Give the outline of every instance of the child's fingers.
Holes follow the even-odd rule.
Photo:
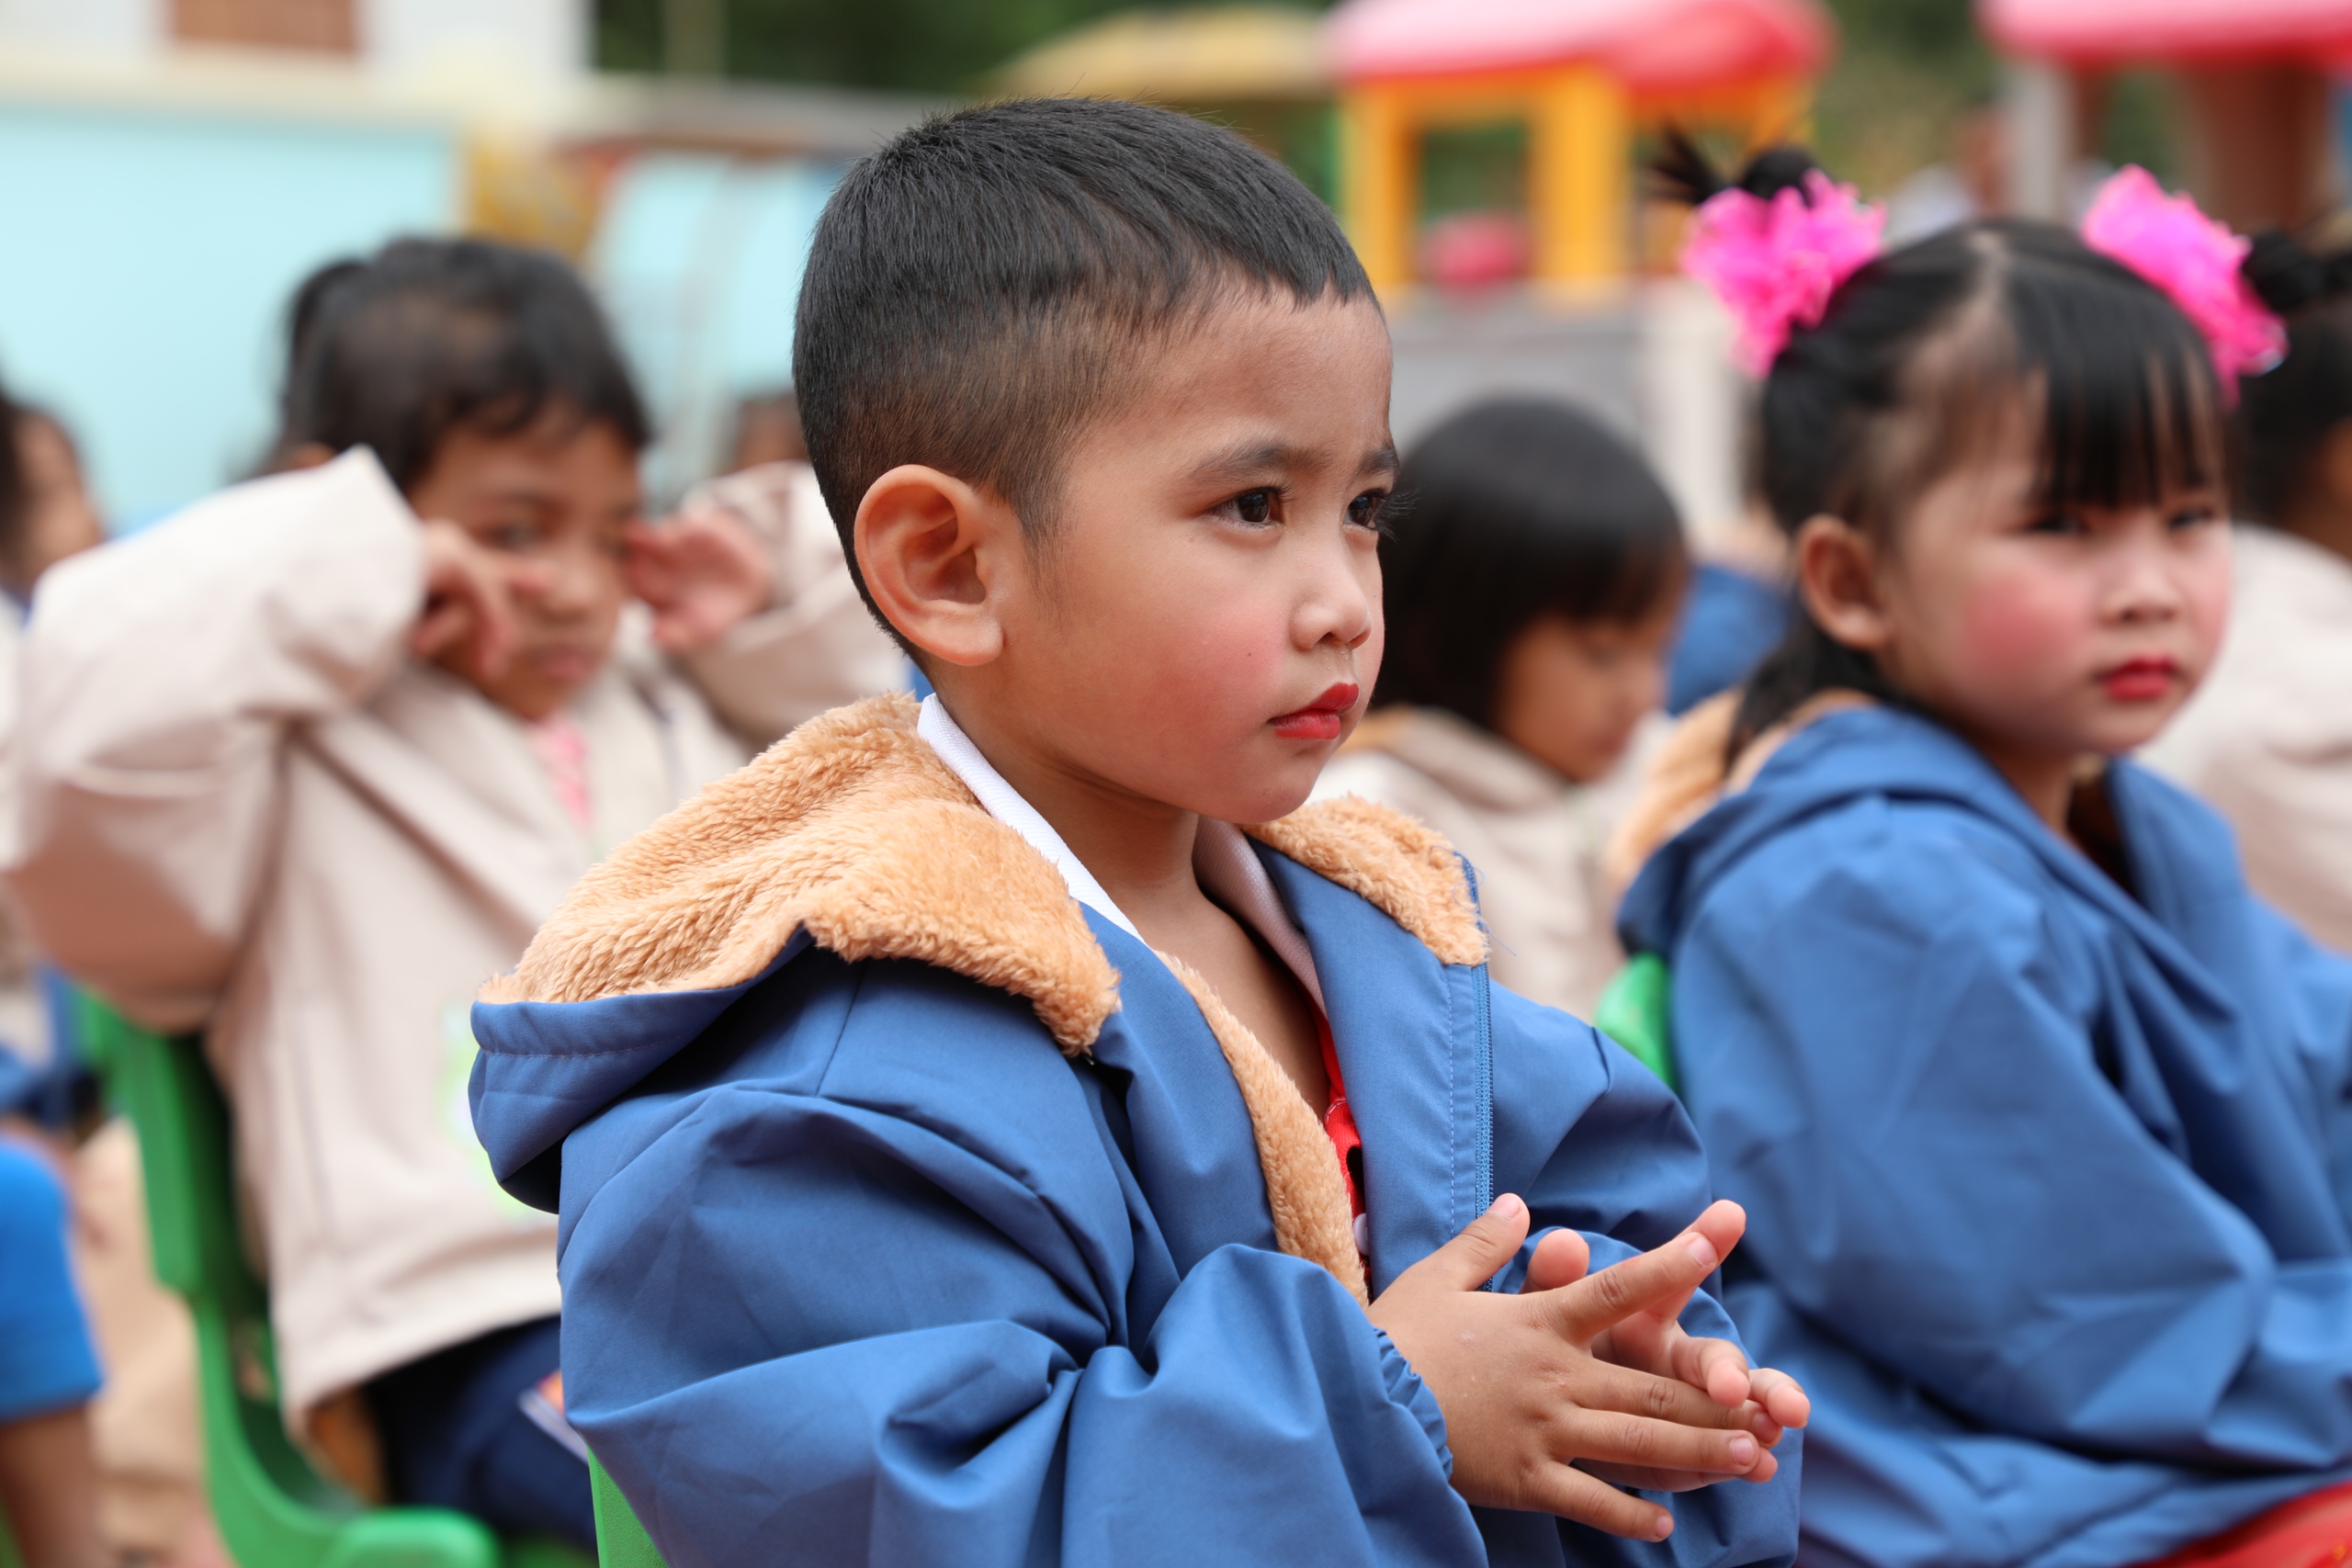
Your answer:
[[[1589,1243],[1577,1232],[1563,1228],[1548,1232],[1537,1244],[1532,1252],[1521,1293],[1537,1292],[1560,1288],[1583,1279],[1589,1271],[1590,1257]]]
[[[1744,1208],[1730,1200],[1720,1199],[1713,1201],[1689,1227],[1706,1235],[1720,1258],[1727,1258],[1744,1236],[1746,1219]]]
[[[1762,1445],[1747,1430],[1708,1429],[1642,1414],[1588,1406],[1566,1422],[1566,1445],[1579,1461],[1589,1461],[1649,1471],[1701,1473],[1716,1479],[1747,1473],[1766,1452]]]
[[[1677,1335],[1671,1353],[1675,1375],[1691,1385],[1703,1389],[1720,1404],[1736,1407],[1753,1398],[1749,1364],[1738,1347],[1725,1339]]]
[[[1564,1463],[1544,1467],[1528,1478],[1521,1506],[1528,1510],[1545,1512],[1629,1540],[1655,1541],[1666,1540],[1675,1527],[1671,1511],[1623,1491]]]
[[[1575,1283],[1545,1293],[1555,1330],[1576,1345],[1584,1346],[1603,1331],[1637,1314],[1687,1295],[1718,1266],[1722,1255],[1707,1234],[1694,1227],[1662,1247],[1603,1269]]]
[[[1803,1429],[1810,1418],[1810,1399],[1793,1378],[1775,1369],[1757,1368],[1749,1375],[1750,1395],[1780,1427]]]
[[[1673,1377],[1598,1362],[1593,1364],[1595,1379],[1591,1391],[1578,1396],[1583,1407],[1648,1417],[1702,1431],[1753,1433],[1755,1406],[1728,1407],[1715,1402],[1709,1394]]]
[[[1390,1288],[1422,1288],[1457,1292],[1476,1290],[1513,1258],[1526,1235],[1530,1218],[1526,1204],[1514,1194],[1504,1194],[1453,1240],[1404,1271]]]

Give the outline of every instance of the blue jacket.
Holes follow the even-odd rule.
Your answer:
[[[1433,1398],[1351,1294],[1341,1266],[1283,1250],[1301,1208],[1346,1197],[1330,1148],[1304,1114],[1310,1149],[1252,1112],[1242,1061],[1178,977],[1134,939],[1072,903],[1045,860],[980,810],[911,730],[911,705],[876,702],[819,720],[593,873],[507,982],[476,1010],[475,1123],[511,1191],[560,1212],[569,1410],[676,1568],[728,1563],[1675,1563],[1788,1562],[1794,1546],[1795,1450],[1773,1483],[1732,1483],[1674,1499],[1679,1530],[1664,1546],[1620,1542],[1543,1516],[1474,1512],[1451,1490],[1444,1426]],[[1603,1262],[1668,1239],[1708,1201],[1703,1161],[1677,1103],[1589,1027],[1489,987],[1461,869],[1431,834],[1358,802],[1277,823],[1256,849],[1312,948],[1365,1154],[1374,1289],[1450,1238],[1501,1190],[1524,1194],[1541,1225],[1579,1227]],[[1685,1317],[1693,1332],[1728,1334],[1729,1320],[1702,1295]]]
[[[2158,1556],[2352,1472],[2352,1124],[2346,1104],[2352,1043],[2352,965],[2322,953],[2247,894],[2226,829],[2208,809],[2128,761],[2107,773],[2136,897],[2044,826],[1978,752],[1925,718],[1876,707],[1834,714],[1798,732],[1758,774],[1653,858],[1621,917],[1629,944],[1669,958],[1677,1062],[1721,1192],[1746,1204],[1751,1223],[1729,1302],[1758,1357],[1799,1375],[1815,1400],[1803,1509],[1807,1562],[1877,1565],[2126,1564]]]

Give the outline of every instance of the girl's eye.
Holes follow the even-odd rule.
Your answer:
[[[2222,513],[2215,508],[2201,504],[2182,509],[2170,518],[2170,526],[2175,530],[2183,531],[2222,522]]]
[[[2041,515],[2029,522],[2025,531],[2031,534],[2059,536],[2080,536],[2089,532],[2087,523],[2080,515],[2067,513],[2053,513]]]
[[[1270,519],[1276,492],[1269,489],[1260,489],[1245,492],[1236,498],[1233,502],[1238,520],[1250,524],[1264,524]]]
[[[1358,496],[1350,502],[1347,509],[1348,521],[1353,525],[1369,528],[1378,528],[1382,522],[1383,514],[1388,497],[1388,491],[1371,491]]]
[[[483,543],[492,548],[513,553],[527,552],[540,542],[540,531],[535,525],[516,523],[493,525],[485,530],[481,536]]]

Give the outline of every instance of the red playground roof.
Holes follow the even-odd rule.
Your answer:
[[[1978,0],[1979,23],[1996,47],[2010,53],[2091,63],[2116,61],[2195,62],[2265,58],[2337,60],[2352,54],[2352,0]]]
[[[1501,73],[1585,61],[1602,65],[1637,93],[1699,89],[1768,76],[1812,74],[1826,63],[1834,46],[1834,25],[1816,0],[1343,0],[1329,16],[1326,34],[1334,73],[1341,82]]]

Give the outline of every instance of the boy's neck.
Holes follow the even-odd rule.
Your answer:
[[[1012,789],[1050,825],[1114,904],[1147,934],[1166,924],[1169,916],[1204,899],[1192,863],[1200,820],[1197,814],[1147,798],[1079,769],[1041,748],[1035,747],[982,710],[952,714],[975,747]]]

